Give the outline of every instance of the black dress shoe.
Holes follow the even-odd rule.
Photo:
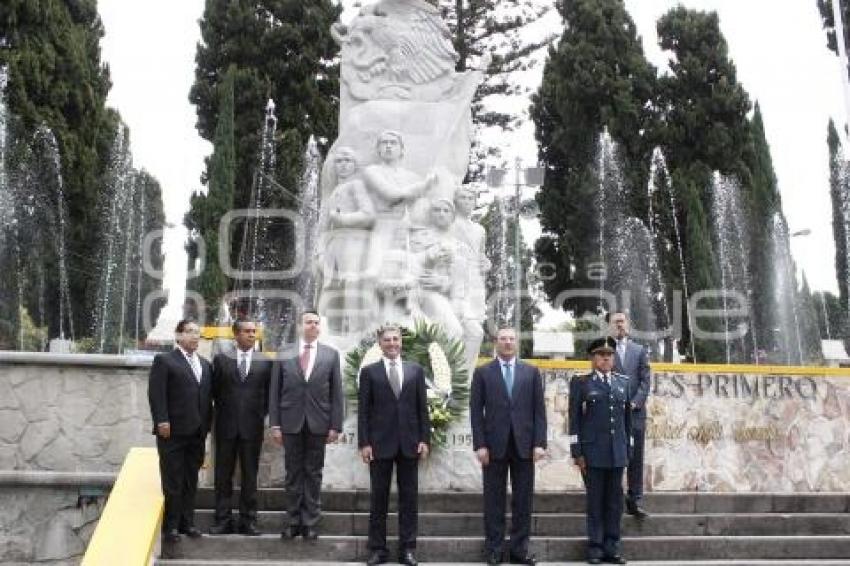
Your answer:
[[[241,524],[238,530],[239,534],[247,536],[260,536],[262,533],[255,527],[254,523],[250,523],[246,522]]]
[[[387,554],[384,552],[376,551],[371,553],[367,561],[367,566],[374,566],[380,564],[386,563],[387,559]]]
[[[209,530],[209,534],[214,535],[222,535],[229,534],[233,533],[233,527],[232,522],[228,521],[223,521],[215,523],[211,526]]]
[[[281,538],[286,539],[293,539],[301,534],[303,528],[299,525],[289,525],[281,534]]]
[[[509,558],[510,564],[515,564],[536,565],[537,561],[535,556],[531,554],[527,554],[524,556],[518,556],[512,553],[511,553]]]
[[[170,529],[162,534],[162,538],[163,542],[168,543],[175,543],[180,542],[181,536],[177,529]]]
[[[603,558],[603,562],[611,564],[625,564],[628,562],[620,555],[613,555],[615,556],[610,556]]]
[[[502,558],[502,553],[498,551],[490,551],[486,553],[486,563],[489,565],[496,565],[501,564]]]
[[[589,564],[601,564],[602,562],[601,558],[595,557],[591,557],[585,561]]]
[[[196,527],[193,525],[179,529],[179,532],[191,538],[198,538],[202,537],[202,532]]]
[[[401,552],[398,558],[399,564],[410,566],[417,566],[418,563],[415,557],[413,550],[407,550],[402,552]]]
[[[301,533],[304,539],[310,541],[314,541],[318,539],[318,532],[315,527],[305,526],[301,528]]]
[[[626,513],[633,516],[637,519],[641,520],[649,517],[649,514],[644,510],[636,503],[627,501],[626,504]]]

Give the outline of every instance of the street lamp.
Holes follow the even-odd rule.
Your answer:
[[[522,267],[521,260],[520,226],[519,222],[522,208],[521,195],[522,186],[538,187],[543,185],[545,174],[545,169],[537,166],[523,168],[521,158],[516,158],[513,170],[514,174],[514,196],[515,202],[514,211],[515,231],[514,235],[515,287],[514,322],[518,340],[521,332],[521,300],[522,296],[521,283],[521,271]],[[504,186],[507,175],[511,170],[507,168],[493,168],[488,169],[487,178],[487,184],[494,189]],[[506,228],[503,232],[504,237],[508,236]],[[503,223],[505,219],[503,214]]]

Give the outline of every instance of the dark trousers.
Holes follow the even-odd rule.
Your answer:
[[[386,539],[388,506],[393,468],[395,464],[398,496],[398,514],[399,552],[415,549],[418,526],[418,458],[406,458],[399,452],[394,459],[375,459],[370,464],[370,479],[371,487],[368,548],[373,551],[387,553]]]
[[[157,442],[162,490],[165,502],[162,530],[185,529],[194,525],[194,512],[199,470],[203,462],[204,454],[204,436],[199,432],[192,435],[173,435],[167,439],[157,436]]]
[[[623,511],[623,495],[622,484],[623,468],[602,468],[588,467],[586,475],[586,511],[588,546],[588,558],[610,557],[619,554],[621,519]]]
[[[628,464],[627,473],[627,497],[630,503],[637,504],[640,502],[643,496],[643,477],[644,457],[645,435],[645,428],[642,427],[633,429],[633,454]]]
[[[214,474],[215,494],[215,519],[217,524],[231,521],[233,485],[232,479],[237,457],[240,464],[240,493],[239,508],[241,525],[251,524],[255,523],[257,516],[257,479],[259,462],[262,443],[262,437],[257,439],[223,438],[215,437],[215,454],[216,458]]]
[[[311,434],[306,422],[298,434],[284,434],[284,451],[285,485],[287,497],[287,509],[291,526],[315,526],[321,518],[321,508],[320,497],[327,436]]]
[[[507,478],[509,472],[512,486],[510,546],[511,554],[521,557],[527,555],[533,500],[535,466],[532,459],[520,458],[511,433],[505,457],[498,459],[491,457],[489,464],[483,468],[485,543],[485,552],[501,552],[505,534],[505,522]]]

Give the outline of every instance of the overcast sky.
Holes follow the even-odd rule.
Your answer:
[[[648,58],[662,69],[667,59],[656,45],[655,20],[679,2],[694,9],[717,10],[740,80],[752,97],[760,102],[786,213],[792,231],[811,229],[811,236],[793,239],[793,254],[814,288],[836,290],[828,179],[828,156],[825,138],[828,119],[833,116],[838,124],[846,123],[838,59],[827,48],[814,0],[708,0],[676,2],[665,0],[625,0],[642,36]],[[188,91],[193,80],[195,47],[199,37],[198,20],[203,13],[204,0],[148,0],[144,2],[100,0],[98,4],[106,31],[101,54],[110,67],[113,84],[108,103],[118,109],[131,130],[134,164],[151,172],[161,182],[167,221],[180,225],[190,194],[199,187],[204,158],[211,146],[197,136],[194,107],[188,102]],[[169,252],[166,267],[167,286],[179,287],[185,276],[185,257],[181,252],[183,232],[179,226],[168,231],[165,249]],[[527,126],[505,143],[505,158],[521,157],[529,164],[536,155],[532,128]],[[543,24],[558,33],[561,22],[554,15]],[[535,85],[539,82],[540,67],[525,78]]]

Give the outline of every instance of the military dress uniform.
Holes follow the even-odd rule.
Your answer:
[[[623,510],[623,496],[622,481],[624,469],[627,465],[631,443],[631,422],[629,404],[628,377],[611,371],[606,375],[598,371],[594,371],[589,374],[573,377],[570,383],[569,402],[569,437],[571,456],[575,459],[583,457],[586,464],[586,471],[583,475],[586,488],[586,513],[588,544],[587,555],[589,563],[597,563],[601,560],[612,562],[620,557],[620,527]]]

